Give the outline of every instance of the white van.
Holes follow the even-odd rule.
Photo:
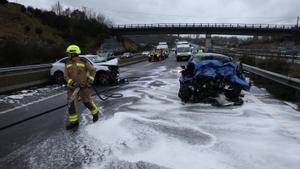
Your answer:
[[[180,44],[176,45],[176,60],[178,61],[185,60],[189,60],[189,59],[192,55],[192,50],[189,44]]]
[[[167,45],[167,42],[159,42],[159,45]]]

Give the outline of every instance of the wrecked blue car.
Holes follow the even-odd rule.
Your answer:
[[[242,99],[240,98],[242,90],[250,91],[250,83],[246,81],[241,64],[237,62],[230,57],[224,55],[213,53],[204,53],[195,55],[189,59],[187,66],[182,66],[183,70],[181,73],[180,82],[180,87],[178,95],[183,102],[210,102],[215,100],[214,98],[218,97],[221,94],[225,95],[226,99],[234,102],[237,104],[242,104]]]

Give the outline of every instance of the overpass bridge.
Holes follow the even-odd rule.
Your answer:
[[[157,24],[136,24],[118,25],[114,25],[110,28],[112,33],[116,34],[129,35],[134,35],[157,34],[211,34],[234,35],[246,35],[261,36],[284,35],[300,35],[300,27],[293,25],[288,25],[266,24],[236,24],[214,23],[186,23],[182,24],[170,23],[159,23]]]
[[[290,36],[300,36],[300,27],[293,25],[266,24],[242,24],[234,23],[236,24],[214,23],[186,23],[182,24],[170,23],[160,23],[156,24],[137,24],[117,25],[113,25],[110,29],[112,34],[119,35],[136,35],[159,34],[206,34],[206,48],[211,50],[212,45],[211,36],[212,34],[227,35],[241,35],[264,36],[271,36],[275,35]]]

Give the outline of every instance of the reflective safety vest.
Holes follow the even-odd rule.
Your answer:
[[[86,85],[87,83],[87,79],[89,78],[93,81],[94,81],[96,72],[94,67],[87,61],[84,60],[80,58],[74,58],[74,59],[67,61],[65,65],[64,77],[67,83],[71,82],[69,81],[76,82],[81,85]],[[87,72],[89,72],[89,76],[87,76]]]

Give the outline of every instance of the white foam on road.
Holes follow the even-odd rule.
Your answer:
[[[23,97],[28,97],[36,95],[38,92],[39,91],[33,90],[23,90],[19,93],[21,94],[11,95],[4,98],[5,99],[14,99],[19,100],[25,98]]]
[[[226,159],[226,157],[220,154],[212,152],[208,150],[200,150],[192,146],[184,144],[179,141],[162,138],[160,140],[154,143],[149,151],[133,154],[122,154],[118,157],[122,160],[133,162],[143,161],[151,163],[158,164],[165,167],[177,169],[189,168],[190,169],[209,168],[213,168],[224,169],[228,167],[224,162],[217,159]]]
[[[206,104],[182,104],[177,95],[179,87],[178,76],[178,68],[169,71],[163,66],[151,71],[151,75],[124,86],[123,97],[124,102],[118,101],[110,115],[101,119],[96,123],[92,123],[92,118],[87,108],[83,111],[80,122],[81,126],[77,132],[73,133],[62,129],[55,134],[45,140],[25,147],[9,155],[10,162],[14,162],[21,156],[26,155],[29,168],[37,169],[42,168],[82,168],[91,169],[98,168],[109,169],[113,168],[136,169],[163,169],[167,168],[182,169],[285,169],[298,169],[300,165],[300,142],[299,138],[300,124],[300,115],[296,110],[285,104],[263,102],[260,98],[266,91],[256,89],[259,95],[254,92],[246,92],[244,106],[219,108]],[[105,112],[105,107],[100,108]]]
[[[13,108],[6,110],[0,112],[0,115],[3,114],[14,111],[20,109],[21,109],[28,106],[42,102],[46,100],[54,98],[62,95],[66,95],[67,92],[63,92],[61,93],[55,94],[48,97],[42,98],[38,100],[31,102],[27,104],[23,104],[19,106],[17,106]]]
[[[135,163],[142,161],[164,167],[178,169],[186,168],[193,169],[201,168],[206,169],[216,168],[217,169],[234,169],[239,168],[262,169],[284,169],[288,168],[295,169],[300,165],[300,146],[297,133],[300,131],[299,120],[291,120],[290,117],[297,117],[297,112],[293,109],[283,104],[267,104],[261,101],[254,95],[250,93],[246,93],[245,104],[239,107],[215,108],[205,104],[182,104],[177,96],[179,86],[178,79],[167,78],[163,78],[159,75],[176,75],[178,70],[174,70],[166,72],[164,67],[160,67],[158,70],[154,71],[152,75],[157,77],[143,82],[144,86],[138,89],[134,88],[123,91],[124,99],[131,97],[141,98],[134,103],[127,104],[123,106],[128,107],[130,111],[124,111],[115,113],[111,118],[89,126],[85,129],[88,136],[97,139],[99,144],[107,146],[111,150],[111,154],[102,162],[98,164],[101,168],[117,161],[124,161]],[[92,164],[84,167],[87,168],[94,168]],[[158,86],[154,85],[147,87],[152,84],[158,84]],[[136,82],[133,86],[140,82]]]
[[[13,108],[8,109],[1,111],[0,110],[0,115],[3,114],[19,109],[32,105],[37,103],[42,102],[46,100],[51,99],[57,96],[66,94],[66,92],[62,92],[54,94],[53,94],[55,90],[61,89],[62,88],[66,86],[62,85],[55,85],[53,86],[47,87],[35,89],[36,90],[24,90],[17,92],[19,94],[15,94],[6,96],[2,96],[2,99],[1,97],[0,102],[3,102],[3,104],[9,104],[14,105],[13,106]],[[50,96],[44,97],[42,97],[42,94],[48,93],[46,92],[49,92]],[[30,99],[35,101],[28,102],[26,104],[26,99]],[[12,104],[17,104],[15,105]]]

